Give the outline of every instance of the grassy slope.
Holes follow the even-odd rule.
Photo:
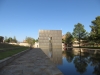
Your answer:
[[[5,48],[14,47],[18,47],[18,45],[13,45],[5,43],[0,43],[0,48],[4,48],[7,47]]]
[[[24,46],[15,45],[4,43],[0,43],[0,49],[6,49],[19,47],[26,47]]]
[[[2,52],[0,52],[0,59],[5,59],[3,58],[9,57],[20,52],[29,48],[30,47],[21,46],[17,45],[13,45],[4,43],[0,43],[0,49],[4,49],[15,48],[14,50],[10,50]],[[16,50],[16,47],[20,47],[18,48]]]
[[[25,48],[21,48],[8,51],[0,52],[0,60],[5,58],[8,57],[9,57],[22,51],[28,49],[28,47],[23,47]]]

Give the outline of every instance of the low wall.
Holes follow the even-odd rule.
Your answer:
[[[10,44],[23,46],[31,46],[27,43],[8,43]],[[35,48],[39,48],[39,43],[38,42],[34,42],[36,43],[32,46]]]
[[[15,59],[19,57],[31,49],[27,49],[27,50],[21,52],[14,55],[10,57],[8,57],[4,59],[0,60],[0,69],[5,66],[11,62]]]

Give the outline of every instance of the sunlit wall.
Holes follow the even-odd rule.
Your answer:
[[[39,33],[39,48],[41,48],[46,55],[56,64],[61,64],[62,62],[62,31],[60,30],[40,30]]]
[[[50,43],[51,45],[52,43],[52,48],[62,48],[62,31],[60,30],[39,30],[39,47],[42,49],[47,49],[51,47]]]

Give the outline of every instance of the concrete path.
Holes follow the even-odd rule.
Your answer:
[[[16,59],[11,63],[4,67],[5,68],[0,69],[0,75],[63,75],[56,67],[54,63],[53,65],[53,62],[43,53],[41,49],[37,48],[39,49],[33,49],[26,53],[20,57]]]

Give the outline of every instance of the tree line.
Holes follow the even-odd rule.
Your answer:
[[[4,39],[4,37],[2,36],[0,36],[0,43],[2,43]]]
[[[18,43],[18,41],[14,35],[13,39],[12,37],[9,37],[5,36],[5,38],[1,37],[0,36],[0,40],[3,40],[4,38],[4,43]],[[38,42],[38,39],[35,39],[31,37],[26,37],[25,39],[25,43],[27,43],[31,46],[36,42]]]
[[[91,31],[89,32],[86,31],[83,24],[79,23],[75,24],[74,27],[72,34],[71,32],[67,32],[65,35],[65,39],[62,39],[62,41],[66,44],[71,44],[75,41],[77,40],[79,43],[80,46],[80,40],[85,40],[87,44],[88,43],[92,44],[90,43],[96,44],[94,43],[99,44],[100,42],[100,38],[99,40],[100,36],[100,16],[98,16],[94,19],[96,20],[91,21],[91,25],[89,26],[91,29]]]
[[[13,37],[9,37],[5,36],[4,41],[6,43],[17,43],[18,42],[15,36],[12,38]]]

